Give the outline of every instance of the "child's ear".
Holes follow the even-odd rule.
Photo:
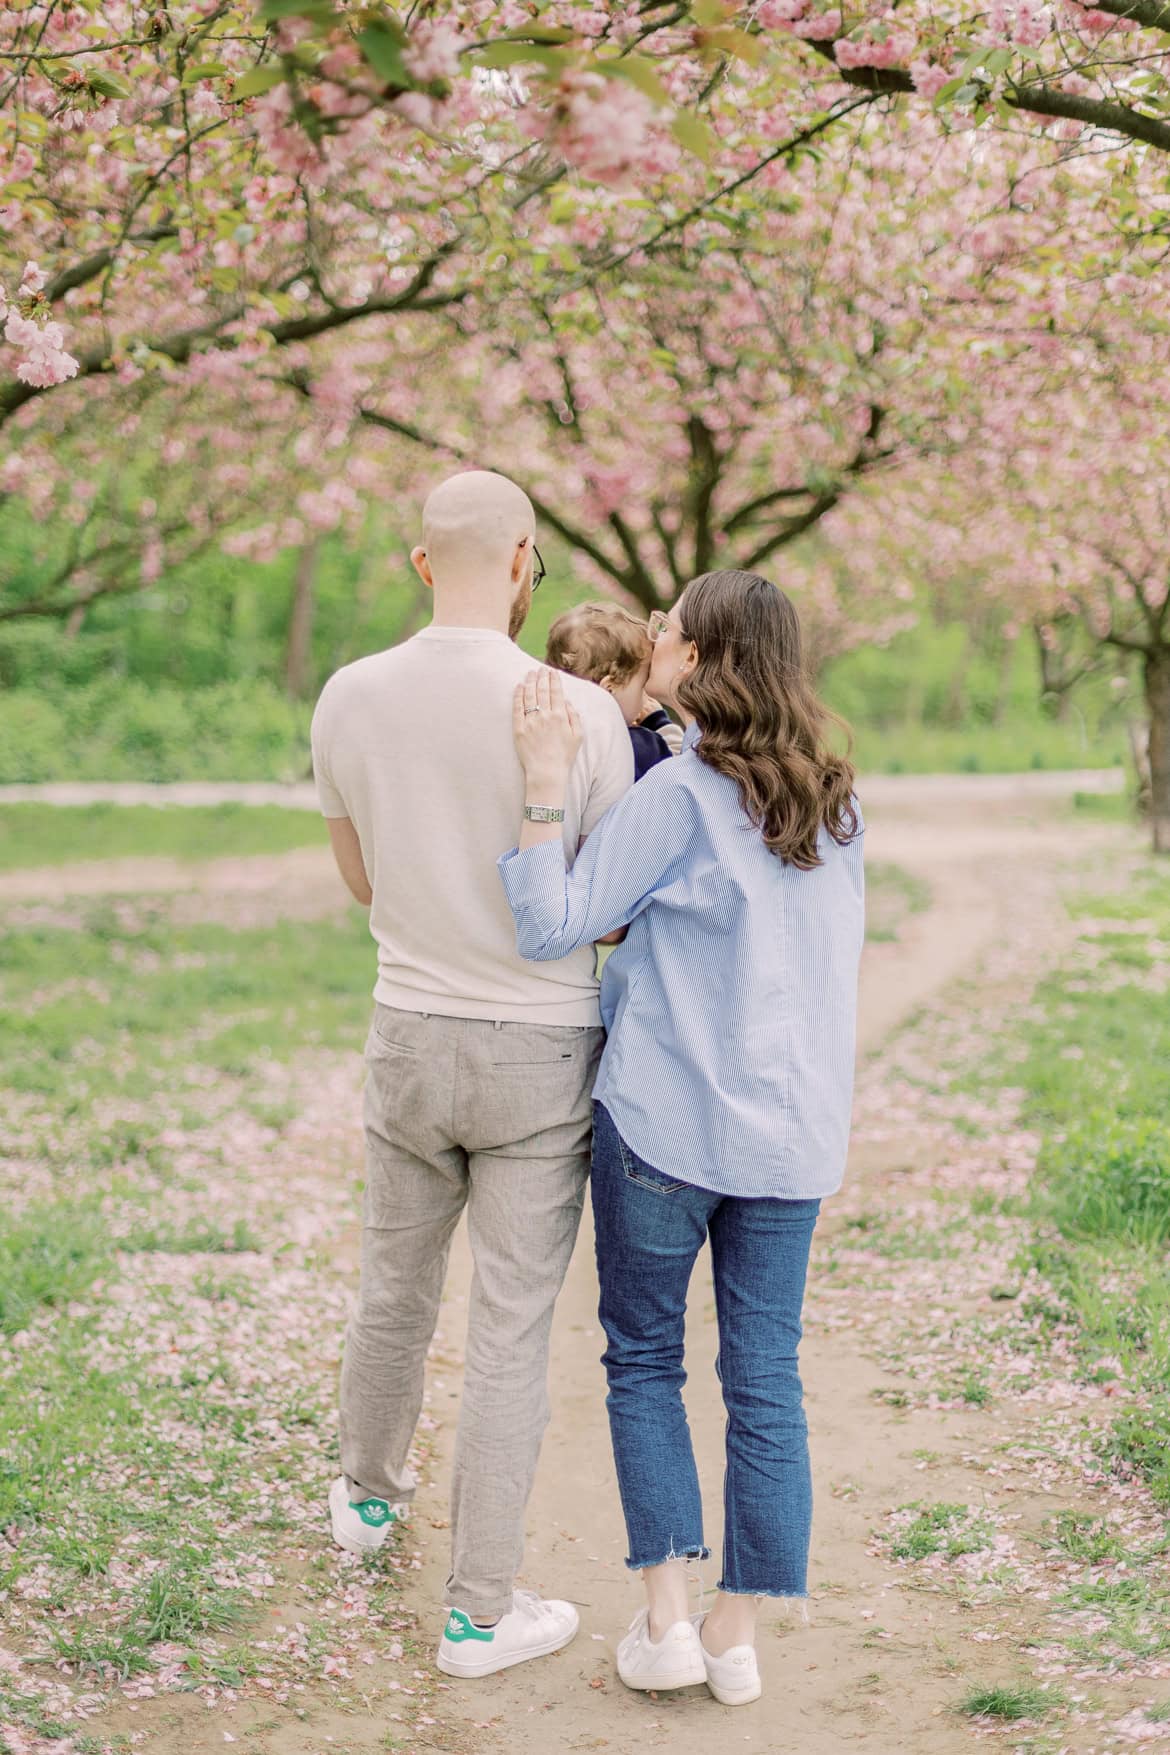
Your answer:
[[[614,691],[614,683],[612,675],[607,675],[599,680],[599,686],[604,690],[612,694]]]

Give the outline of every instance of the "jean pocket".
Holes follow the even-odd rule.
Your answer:
[[[686,1186],[684,1182],[661,1171],[638,1156],[619,1136],[621,1162],[626,1179],[661,1195],[671,1194]]]

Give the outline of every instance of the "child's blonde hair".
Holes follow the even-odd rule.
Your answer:
[[[601,601],[581,604],[561,614],[550,627],[545,660],[552,667],[600,684],[606,682],[618,687],[631,678],[650,658],[651,646],[645,622],[617,603]]]

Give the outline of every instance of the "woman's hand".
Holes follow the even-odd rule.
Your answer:
[[[543,669],[532,671],[514,691],[513,712],[513,730],[516,749],[530,788],[534,782],[563,786],[582,742],[582,724],[578,713],[565,699],[562,681],[559,672]]]

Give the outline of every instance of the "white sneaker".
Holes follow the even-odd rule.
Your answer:
[[[714,1656],[701,1643],[701,1629],[706,1617],[705,1611],[692,1617],[692,1623],[700,1640],[700,1647],[705,1667],[707,1685],[714,1698],[722,1704],[732,1706],[748,1704],[760,1698],[762,1690],[755,1649],[750,1645],[734,1646],[718,1657]]]
[[[351,1502],[345,1479],[340,1476],[332,1485],[329,1496],[332,1532],[335,1542],[349,1552],[361,1554],[377,1551],[384,1544],[394,1527],[405,1520],[408,1507],[403,1503],[393,1504],[381,1498],[368,1498],[358,1503]]]
[[[552,1653],[569,1644],[579,1629],[579,1616],[572,1604],[559,1600],[544,1600],[534,1591],[517,1589],[513,1593],[513,1608],[491,1627],[478,1627],[462,1610],[450,1609],[436,1659],[439,1670],[461,1679],[482,1677],[527,1660]]]
[[[644,1608],[634,1619],[627,1634],[618,1645],[617,1665],[620,1678],[629,1688],[640,1690],[668,1690],[700,1685],[708,1679],[698,1632],[690,1621],[681,1621],[668,1628],[659,1642],[652,1642],[649,1632],[649,1610]]]

